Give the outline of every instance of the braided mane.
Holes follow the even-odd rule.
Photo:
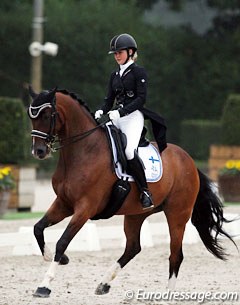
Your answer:
[[[72,98],[78,102],[79,102],[80,105],[84,106],[87,111],[93,116],[93,115],[90,109],[86,103],[86,102],[83,101],[77,94],[73,92],[69,92],[68,90],[64,89],[59,89],[55,92],[63,93],[62,94],[68,95]]]

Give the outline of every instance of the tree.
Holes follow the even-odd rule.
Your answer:
[[[27,1],[6,1],[4,0],[0,2],[0,43],[1,47],[0,64],[0,95],[5,96],[22,97],[25,82],[29,81],[30,65],[29,67],[30,57],[28,50],[28,45],[30,44],[31,30],[31,7]]]
[[[207,0],[208,5],[212,7],[216,7],[220,9],[221,10],[231,9],[233,10],[239,8],[240,8],[240,4],[238,0]]]
[[[95,109],[101,105],[105,94],[110,73],[116,67],[113,56],[107,54],[110,40],[114,35],[123,32],[130,32],[138,41],[146,29],[146,26],[141,19],[141,12],[132,4],[136,2],[131,0],[128,4],[121,1],[104,1],[100,0],[88,1],[70,2],[62,1],[59,5],[58,0],[53,0],[46,3],[47,21],[45,32],[45,40],[57,42],[59,46],[59,53],[56,58],[44,57],[44,88],[57,86],[64,87],[79,93],[81,97],[89,103],[92,109]],[[134,20],[134,22],[128,22],[128,20]]]
[[[138,42],[139,65],[144,65],[148,72],[149,84],[147,106],[162,114],[166,119],[168,127],[168,140],[179,144],[180,138],[179,129],[181,121],[187,119],[219,119],[224,103],[228,95],[233,92],[239,92],[240,67],[237,63],[240,49],[240,33],[238,11],[232,12],[230,20],[223,11],[231,1],[207,1],[212,5],[221,5],[221,14],[217,16],[211,29],[203,35],[198,34],[188,25],[177,27],[166,27],[162,25],[153,26],[145,21],[143,8],[149,1],[127,0],[123,1],[91,0],[52,0],[45,2],[45,12],[46,20],[44,32],[44,41],[51,41],[59,44],[59,53],[55,58],[43,54],[43,88],[48,89],[56,86],[77,92],[89,105],[93,111],[102,104],[110,73],[115,67],[113,58],[107,54],[110,39],[115,35],[124,32],[132,34]],[[0,95],[19,97],[22,93],[23,87],[30,81],[30,56],[28,48],[31,41],[32,3],[28,0],[17,0],[11,1],[1,0],[0,5],[0,42],[1,46],[0,63]],[[168,0],[170,7],[180,11],[184,4],[192,0]],[[150,1],[149,5],[153,6],[155,1]]]

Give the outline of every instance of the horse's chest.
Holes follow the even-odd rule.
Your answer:
[[[58,196],[69,202],[70,201],[76,201],[79,197],[83,191],[83,184],[81,183],[79,183],[78,179],[77,179],[73,177],[71,178],[66,178],[60,181],[53,186],[56,194]]]

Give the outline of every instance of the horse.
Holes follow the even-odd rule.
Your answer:
[[[69,259],[65,252],[70,242],[87,221],[103,211],[111,197],[111,190],[118,178],[112,168],[112,157],[105,129],[102,124],[98,124],[86,104],[74,95],[65,90],[53,89],[36,94],[30,86],[29,91],[32,101],[28,109],[33,128],[31,133],[32,139],[32,155],[41,160],[48,158],[57,142],[60,153],[56,169],[52,177],[52,185],[57,197],[45,214],[34,226],[34,234],[44,259],[51,262],[43,280],[35,291],[34,296],[39,297],[49,297],[51,292],[50,285],[55,276],[58,265],[67,264]],[[161,152],[163,168],[162,178],[157,183],[149,183],[149,187],[153,197],[154,208],[150,210],[143,210],[140,203],[139,193],[135,183],[131,181],[131,190],[120,208],[114,215],[124,215],[124,230],[126,238],[126,246],[123,254],[106,272],[96,289],[95,294],[104,294],[109,292],[111,282],[117,275],[120,270],[141,251],[140,238],[140,230],[145,219],[152,214],[163,211],[166,217],[169,229],[170,243],[168,289],[174,290],[180,267],[183,260],[182,242],[186,224],[190,218],[207,250],[220,259],[225,260],[227,255],[219,240],[220,235],[227,237],[233,242],[232,238],[223,228],[223,224],[228,221],[223,215],[223,203],[217,194],[213,191],[211,180],[196,167],[193,160],[186,151],[176,145],[167,143],[167,148]],[[61,237],[57,242],[53,259],[44,239],[44,229],[58,223],[68,216],[72,217]]]

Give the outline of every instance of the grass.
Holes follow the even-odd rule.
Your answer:
[[[42,212],[7,212],[7,213],[3,215],[2,220],[18,220],[29,219],[40,218],[45,214]]]

